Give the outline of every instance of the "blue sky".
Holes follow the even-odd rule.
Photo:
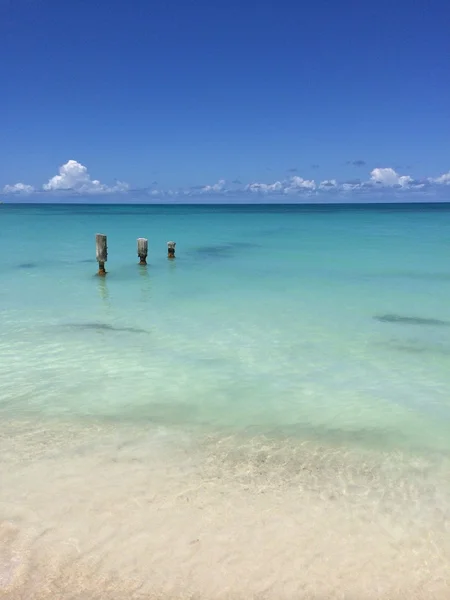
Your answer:
[[[59,0],[0,0],[0,74],[2,85],[0,97],[0,189],[5,194],[43,198],[72,195],[118,194],[125,198],[169,199],[178,196],[251,197],[325,197],[331,193],[348,195],[378,194],[382,188],[394,195],[402,191],[450,197],[450,117],[450,4],[444,0],[404,0],[371,2],[342,0],[309,2],[210,0],[79,0],[70,4]]]

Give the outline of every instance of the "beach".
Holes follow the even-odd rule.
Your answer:
[[[0,294],[0,599],[232,598],[297,599],[447,599],[450,595],[450,328],[448,246],[450,209],[443,205],[324,207],[280,206],[17,206],[1,205]],[[108,234],[107,278],[96,278],[95,233]],[[149,238],[148,267],[137,265],[137,237]],[[167,260],[166,241],[176,240],[176,260]]]

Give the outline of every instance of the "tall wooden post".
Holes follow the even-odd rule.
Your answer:
[[[175,250],[176,242],[170,241],[171,242],[167,242],[168,250],[168,258],[170,259],[174,259],[175,257]]]
[[[144,238],[138,238],[137,241],[137,253],[140,260],[139,264],[142,265],[146,265],[147,263],[146,258],[147,260],[148,250],[148,240]]]
[[[105,263],[107,260],[107,236],[103,234],[96,234],[96,259],[99,265],[98,276],[106,276]]]

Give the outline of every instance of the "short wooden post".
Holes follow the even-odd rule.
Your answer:
[[[168,258],[170,259],[174,259],[175,257],[175,250],[176,242],[170,241],[168,243],[167,241],[168,251]]]
[[[96,259],[99,265],[98,276],[106,276],[105,263],[107,260],[107,236],[103,234],[96,234]]]
[[[146,258],[147,260],[148,250],[148,240],[144,238],[138,238],[137,241],[137,253],[140,260],[139,264],[142,265],[146,265],[147,263]]]

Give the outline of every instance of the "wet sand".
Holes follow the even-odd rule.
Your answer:
[[[0,466],[0,599],[21,600],[154,599],[252,599],[425,599],[450,599],[450,461],[440,456],[367,451],[286,438],[277,440],[261,436],[188,435],[181,431],[132,426],[21,420],[0,424],[1,461]]]

